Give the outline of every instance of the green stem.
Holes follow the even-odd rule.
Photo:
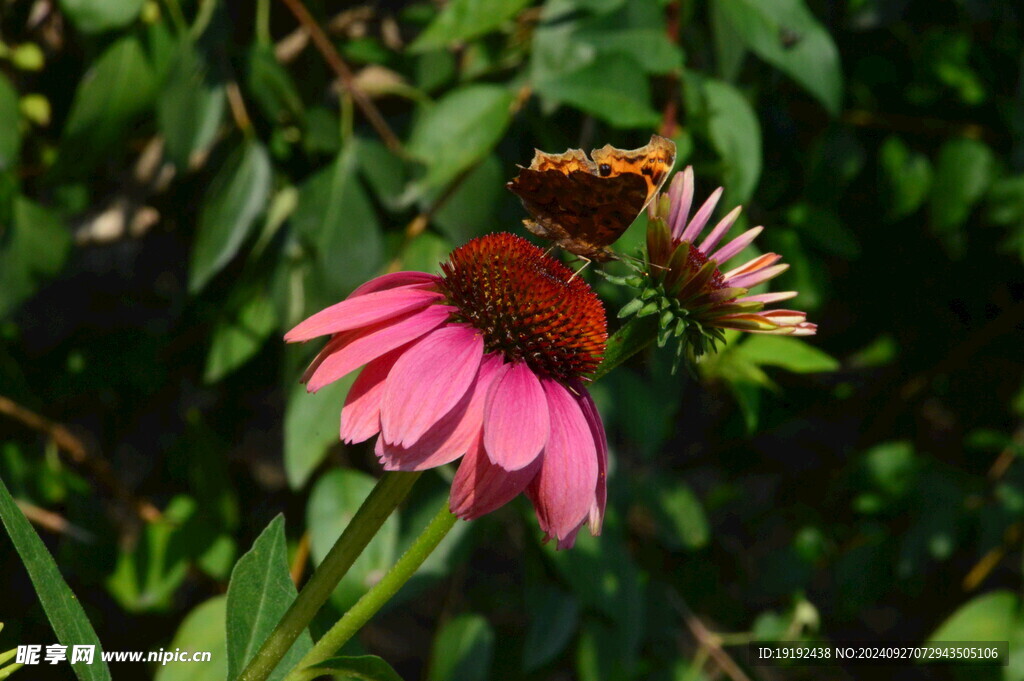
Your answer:
[[[658,329],[657,315],[653,315],[641,318],[635,317],[621,327],[608,339],[603,360],[591,376],[591,382],[595,382],[602,377],[656,340]]]
[[[304,681],[322,676],[323,670],[308,669],[332,657],[409,580],[455,524],[457,517],[449,511],[449,502],[446,497],[441,507],[433,519],[386,575],[355,604],[313,647],[286,678],[286,681]]]
[[[277,666],[297,638],[308,626],[316,614],[326,602],[342,578],[385,521],[407,495],[421,473],[386,472],[360,507],[339,538],[290,607],[239,677],[239,681],[265,681]]]

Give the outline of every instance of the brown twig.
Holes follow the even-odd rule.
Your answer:
[[[326,34],[300,0],[282,0],[305,28],[324,59],[340,80],[343,88],[348,92],[389,149],[399,153],[402,148],[401,142],[388,125],[370,98],[356,86],[353,72],[343,60]]]
[[[718,636],[707,628],[678,593],[672,592],[670,594],[673,604],[680,613],[691,633],[703,649],[707,650],[710,655],[725,674],[735,681],[752,681],[722,647]]]
[[[150,523],[158,521],[163,517],[161,513],[150,501],[137,497],[128,490],[112,472],[107,461],[92,454],[82,441],[63,425],[52,421],[20,405],[6,397],[0,395],[0,414],[5,415],[46,436],[61,450],[67,453],[71,460],[85,469],[100,483],[120,499],[132,507],[140,518]]]
[[[16,499],[15,503],[30,522],[57,534],[63,534],[84,543],[92,543],[95,538],[91,533],[71,523],[61,515],[20,499]]]

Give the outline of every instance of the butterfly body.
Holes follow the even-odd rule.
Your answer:
[[[648,145],[635,150],[622,150],[609,145],[592,151],[589,158],[582,150],[572,149],[558,155],[537,151],[529,168],[521,168],[519,175],[506,186],[520,198],[532,218],[523,222],[529,231],[583,258],[605,261],[615,257],[609,246],[618,239],[658,192],[670,172],[675,160],[675,145],[670,139],[654,135]]]

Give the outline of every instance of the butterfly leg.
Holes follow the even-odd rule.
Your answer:
[[[584,263],[570,278],[567,283],[571,282],[577,276],[593,262],[592,260],[582,255],[577,255],[578,258],[584,261]]]

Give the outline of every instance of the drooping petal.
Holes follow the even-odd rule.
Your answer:
[[[705,238],[700,247],[700,251],[707,254],[715,247],[732,226],[735,222],[742,210],[742,206],[737,206],[724,217],[715,227],[709,235]]]
[[[681,240],[692,243],[701,232],[710,218],[723,192],[723,188],[719,187],[709,197],[694,216],[683,232]]]
[[[433,331],[408,350],[396,363],[386,381],[381,410],[382,435],[385,441],[407,447],[415,442],[459,402],[477,374],[483,354],[483,338],[477,330],[463,325],[452,325]]]
[[[364,367],[347,394],[341,413],[340,435],[342,442],[355,443],[365,441],[380,431],[380,408],[384,387],[384,382],[392,367],[401,355],[409,346],[405,345],[371,361]]]
[[[379,291],[401,287],[417,286],[421,287],[435,285],[441,280],[437,275],[415,271],[400,271],[379,276],[359,286],[350,294],[349,298]]]
[[[757,238],[756,237],[764,230],[763,226],[757,226],[745,232],[728,243],[720,249],[712,254],[708,254],[708,258],[722,264],[738,254]]]
[[[545,393],[537,376],[525,362],[514,362],[505,374],[495,382],[488,396],[485,409],[483,444],[491,461],[509,471],[522,469],[535,459],[547,443],[550,430],[550,421]]]
[[[595,502],[595,492],[598,480],[598,459],[595,443],[588,423],[578,403],[563,386],[546,378],[543,385],[551,414],[551,434],[543,455],[543,464],[537,476],[527,488],[527,493],[533,503],[541,529],[551,536],[561,540],[567,538],[588,515]]]
[[[443,299],[443,293],[414,287],[400,287],[387,290],[372,292],[346,299],[315,314],[298,324],[285,335],[285,341],[290,342],[306,341],[319,336],[338,333],[363,327],[410,312],[420,309]]]
[[[491,512],[509,502],[525,489],[536,476],[542,466],[543,456],[538,456],[530,464],[516,471],[509,471],[491,462],[483,446],[481,438],[478,437],[461,462],[451,485],[450,506],[452,513],[465,520],[471,520]]]
[[[598,537],[601,533],[607,500],[607,481],[608,451],[606,435],[600,415],[588,391],[583,387],[581,382],[574,386],[578,395],[577,400],[590,429],[595,445],[597,457],[598,475],[595,491],[595,498],[588,515],[590,533]]]
[[[326,356],[318,356],[308,377],[307,390],[314,392],[378,357],[418,338],[446,322],[454,308],[441,305],[430,305],[424,309],[400,318],[383,321],[369,327],[341,334],[329,343],[330,351]]]
[[[481,436],[484,408],[487,395],[495,379],[501,376],[508,369],[500,357],[494,354],[485,356],[474,380],[458,404],[454,407],[414,443],[408,447],[388,443],[382,437],[378,443],[377,454],[385,470],[417,471],[436,467],[450,462],[465,454]]]

